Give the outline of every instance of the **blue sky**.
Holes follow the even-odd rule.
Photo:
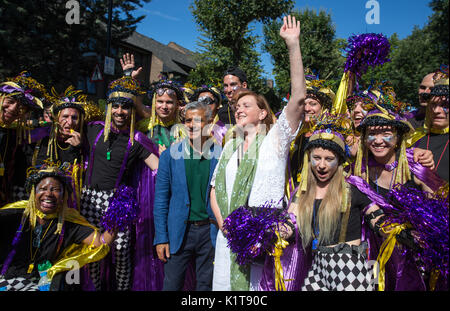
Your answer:
[[[380,24],[366,24],[366,16],[372,7],[366,8],[367,0],[296,0],[295,9],[309,8],[318,10],[322,9],[331,15],[336,31],[336,38],[347,38],[352,35],[369,32],[382,33],[389,38],[395,31],[401,39],[407,37],[412,31],[415,25],[422,27],[426,24],[433,11],[428,6],[429,0],[377,0],[380,10]],[[197,44],[200,32],[189,9],[190,0],[153,0],[137,11],[138,15],[146,15],[145,19],[138,25],[137,31],[162,43],[166,44],[172,41],[192,51],[198,51]],[[273,67],[271,63],[270,55],[262,53],[261,62],[268,77],[272,77],[271,71]],[[262,25],[258,23],[253,23],[255,35],[262,36]]]

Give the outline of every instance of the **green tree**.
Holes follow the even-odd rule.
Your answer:
[[[370,69],[362,78],[361,84],[366,86],[373,81],[389,80],[392,85],[399,99],[408,102],[413,105],[418,105],[418,99],[417,92],[419,84],[424,76],[438,69],[441,64],[448,63],[448,16],[449,0],[435,0],[430,2],[430,6],[433,10],[433,14],[429,17],[429,21],[422,29],[416,26],[408,37],[400,40],[396,34],[390,37],[391,49],[390,58],[391,62],[386,63],[382,66]]]
[[[102,61],[101,56],[106,54],[106,32],[108,5],[108,0],[91,1],[87,0],[78,1],[80,9],[80,24],[67,24],[66,15],[71,11],[66,8],[66,1],[0,0],[0,18],[1,22],[0,33],[0,78],[14,76],[23,70],[28,70],[39,81],[48,86],[55,85],[59,91],[69,84],[77,85],[78,75],[89,75],[94,67],[87,61],[86,54],[98,55],[94,62]],[[136,24],[142,20],[145,16],[133,17],[132,13],[145,2],[149,2],[151,0],[131,0],[125,1],[113,0],[112,27],[112,42],[128,37],[136,29]]]
[[[306,9],[301,11],[295,11],[291,13],[301,22],[301,40],[302,55],[304,67],[312,70],[319,74],[319,78],[332,81],[333,89],[336,89],[343,71],[343,64],[345,60],[342,55],[341,49],[345,46],[345,40],[335,38],[335,29],[330,15],[322,10],[317,13],[315,10]],[[264,34],[265,40],[263,48],[271,55],[274,67],[273,71],[279,96],[285,96],[289,91],[290,85],[288,52],[284,42],[279,35],[279,30],[282,24],[280,21],[275,21],[264,26]]]
[[[247,74],[249,86],[252,90],[266,95],[270,92],[265,85],[264,72],[260,59],[260,54],[257,50],[257,46],[260,42],[260,38],[253,33],[252,23],[267,23],[276,18],[288,13],[293,6],[293,0],[194,0],[190,7],[191,11],[202,34],[198,44],[201,48],[197,61],[197,68],[190,73],[189,81],[195,85],[206,83],[222,83],[222,73],[231,65],[239,65]]]

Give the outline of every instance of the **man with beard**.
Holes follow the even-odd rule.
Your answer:
[[[105,212],[111,206],[122,200],[124,206],[124,199],[121,195],[127,194],[132,198],[136,198],[136,168],[140,168],[139,164],[143,161],[151,170],[156,170],[159,162],[157,148],[140,132],[135,132],[135,107],[136,97],[142,93],[140,86],[137,81],[130,77],[124,77],[112,82],[109,87],[106,116],[105,122],[94,122],[87,125],[86,134],[90,146],[89,155],[89,161],[85,178],[84,186],[81,197],[81,214],[90,222],[103,230]],[[116,290],[130,290],[132,285],[131,239],[132,223],[121,227],[114,242],[114,259],[115,277],[110,273],[110,279],[103,283],[99,263],[89,265],[89,274],[96,290],[105,289],[105,285],[116,284]],[[145,202],[138,202],[142,212]],[[152,200],[146,198],[147,204]],[[131,204],[128,200],[126,203]],[[141,168],[138,172],[142,172]]]

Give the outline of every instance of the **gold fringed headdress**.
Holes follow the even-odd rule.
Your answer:
[[[43,105],[41,99],[47,97],[47,93],[45,90],[44,86],[31,77],[29,73],[24,71],[14,78],[8,78],[7,81],[0,84],[0,110],[6,97],[11,97],[16,98],[24,105],[34,110],[38,110],[43,109]],[[16,136],[18,145],[21,143],[28,138],[28,142],[31,143],[30,128],[27,124],[29,118],[27,113],[21,113],[16,121],[9,125],[5,125],[3,126],[14,127],[18,130]]]
[[[323,110],[328,110],[326,111],[331,112],[333,102],[335,98],[335,94],[329,86],[327,81],[319,78],[316,74],[315,76],[310,69],[306,69],[305,76],[306,82],[307,96],[311,95],[315,97],[319,100]]]
[[[145,94],[140,85],[138,81],[128,76],[125,76],[121,78],[113,81],[109,84],[109,93],[107,101],[106,114],[104,132],[104,141],[107,142],[111,128],[112,103],[120,103],[118,104],[131,103],[130,129],[130,140],[133,145],[134,141],[134,137],[136,118],[136,110],[135,106],[136,102],[138,96]]]
[[[366,177],[367,183],[369,179],[368,168],[369,153],[364,144],[367,126],[383,126],[387,125],[396,128],[397,132],[401,135],[400,148],[397,171],[393,184],[402,184],[411,179],[411,175],[406,154],[407,140],[414,131],[413,126],[406,120],[411,116],[409,115],[410,107],[408,104],[398,101],[392,87],[388,86],[387,83],[383,83],[378,88],[380,95],[377,103],[372,103],[364,105],[364,110],[369,111],[359,126],[358,129],[362,134],[359,144],[355,165],[354,175],[358,176],[362,176],[362,166],[365,165]]]
[[[305,147],[302,169],[300,175],[301,175],[298,195],[302,192],[307,191],[307,186],[309,166],[309,153],[305,151],[311,148],[320,147],[331,150],[337,154],[341,159],[343,164],[349,156],[349,149],[346,143],[346,137],[352,133],[351,125],[351,121],[345,114],[333,114],[326,112],[320,115],[314,122],[314,125],[312,129],[313,133]]]
[[[179,115],[177,112],[174,119],[168,122],[164,122],[160,119],[156,113],[156,106],[157,96],[158,90],[164,90],[165,93],[167,89],[168,90],[172,90],[176,95],[177,101],[185,101],[189,102],[188,95],[181,90],[181,86],[178,82],[170,80],[162,80],[153,84],[148,92],[148,96],[152,99],[151,115],[150,119],[144,119],[140,121],[138,125],[138,129],[143,132],[147,132],[150,131],[150,136],[153,137],[153,130],[156,125],[160,125],[166,127],[179,123]]]
[[[27,179],[25,184],[25,188],[30,195],[27,206],[24,212],[24,217],[28,217],[32,228],[35,229],[37,217],[44,219],[51,219],[58,218],[57,229],[55,234],[61,234],[66,212],[68,205],[69,192],[71,192],[71,187],[68,181],[70,177],[69,173],[66,168],[56,163],[47,160],[44,165],[39,169],[35,167],[30,167],[27,171]],[[43,214],[36,206],[36,194],[35,190],[40,181],[49,177],[57,178],[62,184],[64,188],[64,195],[62,205],[58,207],[56,212],[52,214]]]

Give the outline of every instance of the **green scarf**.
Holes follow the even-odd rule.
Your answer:
[[[239,165],[233,187],[230,203],[228,205],[228,197],[226,189],[226,167],[231,157],[237,149],[243,142],[242,138],[233,139],[226,147],[223,151],[218,167],[215,184],[217,202],[224,220],[231,212],[242,206],[246,205],[248,200],[253,183],[259,155],[259,148],[265,135],[257,135],[245,154]],[[242,266],[238,265],[235,260],[236,256],[234,253],[231,253],[231,267],[230,271],[231,279],[231,291],[241,290],[248,291],[250,278],[250,265]]]

